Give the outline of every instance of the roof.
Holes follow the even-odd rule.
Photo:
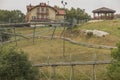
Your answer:
[[[62,9],[57,11],[58,12],[57,15],[65,15],[66,14],[65,10]]]
[[[105,13],[103,12],[111,13],[115,13],[117,11],[104,7],[100,8],[97,9],[92,11],[94,13]]]
[[[57,10],[55,8],[50,6],[45,3],[40,3],[39,5],[33,6],[31,4],[27,6],[27,10],[28,12],[35,8],[40,6],[43,7],[49,7],[55,10],[56,12]]]
[[[56,11],[57,15],[65,15],[66,13],[64,9],[58,9],[50,6],[45,3],[40,3],[40,4],[35,6],[31,5],[31,4],[27,6],[27,12],[28,12],[37,7],[47,7],[51,8]]]

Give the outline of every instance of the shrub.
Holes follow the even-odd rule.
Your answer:
[[[1,28],[0,31],[0,41],[5,42],[3,41],[8,41],[11,37],[11,35],[5,33],[12,33],[11,29],[7,29]]]
[[[111,65],[108,67],[108,74],[109,80],[120,80],[120,41],[117,45],[117,49],[112,50],[111,55],[113,58]]]
[[[38,70],[36,68],[32,67],[31,63],[32,62],[28,61],[28,57],[27,56],[23,51],[19,51],[13,47],[4,47],[6,46],[2,47],[0,45],[0,80],[38,80],[39,76]]]
[[[93,32],[87,32],[87,38],[89,38],[93,36]]]

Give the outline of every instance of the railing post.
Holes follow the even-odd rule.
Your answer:
[[[71,65],[71,73],[70,80],[74,80],[74,65]]]
[[[63,34],[63,57],[65,57],[65,28],[66,30],[65,25],[63,31],[61,35]]]
[[[33,46],[35,42],[34,43],[35,39],[34,41],[35,37],[35,35],[36,23],[33,29]]]
[[[93,64],[93,80],[96,80],[96,64]]]
[[[56,66],[52,66],[53,70],[53,73],[52,80],[57,80],[55,79],[56,77]]]
[[[53,39],[56,28],[56,26],[55,26],[52,34],[51,41]]]
[[[0,38],[1,42],[1,46],[3,46],[3,40],[2,36],[3,34],[4,33],[0,32],[0,36],[1,40]]]
[[[14,30],[14,36],[16,44],[17,47],[17,45],[16,34],[15,27],[13,28]]]

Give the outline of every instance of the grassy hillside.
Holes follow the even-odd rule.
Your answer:
[[[97,58],[96,59],[99,60],[109,60],[110,58],[110,50],[100,49],[89,48],[81,46],[79,46],[72,44],[68,42],[66,42],[65,47],[65,57],[63,57],[63,40],[59,39],[52,39],[54,40],[48,39],[43,38],[41,39],[35,39],[35,43],[33,46],[32,41],[32,39],[24,40],[19,41],[18,43],[18,47],[26,52],[27,52],[30,57],[31,61],[35,62],[33,63],[47,62],[49,58],[50,63],[51,62],[57,62],[70,61],[70,55],[72,56],[71,60],[74,61],[86,61],[93,60],[96,58],[94,58],[95,54]],[[77,27],[73,29],[71,33],[67,33],[66,31],[65,37],[71,38],[71,39],[76,41],[79,42],[84,42],[92,44],[105,45],[115,46],[118,41],[120,41],[120,20],[109,20],[107,21],[96,22],[90,23],[86,23]],[[110,33],[110,35],[103,37],[97,37],[93,36],[89,38],[88,39],[85,35],[81,35],[80,32],[82,30],[93,30],[93,29],[105,31],[109,33]],[[36,32],[35,34],[39,36],[51,36],[54,28],[50,27],[38,27],[40,28],[36,28]],[[16,31],[17,29],[16,33],[24,35],[33,35],[33,28],[17,28]],[[57,28],[55,32],[55,35],[60,36],[61,32],[62,32],[63,28],[59,27],[61,28]]]
[[[81,25],[73,29],[73,34],[75,35],[77,34],[74,34],[76,30],[78,33],[76,39],[76,40],[80,41],[85,42],[96,44],[108,45],[115,46],[118,41],[120,41],[120,20],[108,20],[106,21],[94,22],[88,23],[90,22]],[[97,37],[93,36],[94,37],[88,38],[85,37],[87,36],[78,36],[81,34],[79,32],[83,30],[99,30],[104,31],[109,33],[111,35],[109,35],[105,37],[99,37],[101,38]]]
[[[35,38],[35,43],[33,46],[32,42],[32,38],[30,39],[23,39],[19,41],[18,40],[18,44],[17,48],[21,49],[27,53],[29,57],[29,58],[34,64],[39,63],[43,63],[50,62],[48,63],[60,62],[64,62],[77,61],[81,62],[82,61],[90,61],[97,60],[95,61],[110,60],[111,58],[111,54],[110,56],[111,50],[101,49],[90,48],[76,45],[70,43],[66,41],[65,44],[65,55],[63,58],[63,40],[59,39],[52,39],[52,40],[49,38]],[[66,32],[65,37],[71,38],[71,39],[79,42],[83,42],[95,44],[99,44],[106,45],[115,46],[118,41],[120,41],[120,21],[116,21],[118,20],[114,21],[106,21],[91,23],[86,23],[77,27],[72,30],[72,32]],[[85,66],[75,66],[75,79],[78,80],[91,80],[92,76],[92,70],[93,66],[87,65]],[[89,38],[88,39],[85,35],[81,35],[80,32],[81,30],[85,30],[86,29],[95,29],[105,31],[111,34],[105,37],[97,37],[93,36]],[[57,67],[56,71],[57,71],[56,75],[57,79],[62,80],[65,78],[68,80],[71,78],[69,77],[70,73],[71,67]],[[40,28],[36,28],[36,35],[41,36],[51,36],[53,31],[53,29],[49,27],[42,27]],[[96,69],[97,79],[97,80],[101,80],[105,79],[106,66],[102,65],[97,65]],[[16,31],[17,29],[16,33],[24,35],[33,35],[33,28],[17,28]],[[49,76],[51,75],[49,71],[51,71],[51,70],[50,66],[49,68],[44,68],[40,69],[43,70],[47,76]],[[63,28],[59,27],[55,32],[55,36],[60,36],[61,32],[62,32]],[[12,44],[8,44],[14,46],[15,45],[14,41]],[[42,80],[46,80],[44,77]],[[101,76],[104,76],[102,79]]]

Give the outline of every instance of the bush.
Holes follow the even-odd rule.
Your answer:
[[[28,61],[28,57],[26,55],[23,51],[19,51],[13,47],[4,47],[6,46],[2,47],[0,45],[0,80],[38,80],[39,76],[38,70],[36,68],[32,67],[31,63],[32,62]]]
[[[93,32],[87,32],[87,38],[89,38],[93,36]]]
[[[2,41],[2,42],[10,40],[11,36],[11,35],[5,33],[12,33],[12,30],[11,29],[7,29],[1,28],[0,31],[0,41]]]
[[[120,80],[120,43],[117,44],[117,49],[112,50],[111,54],[113,58],[111,65],[108,67],[108,74],[109,80]]]

